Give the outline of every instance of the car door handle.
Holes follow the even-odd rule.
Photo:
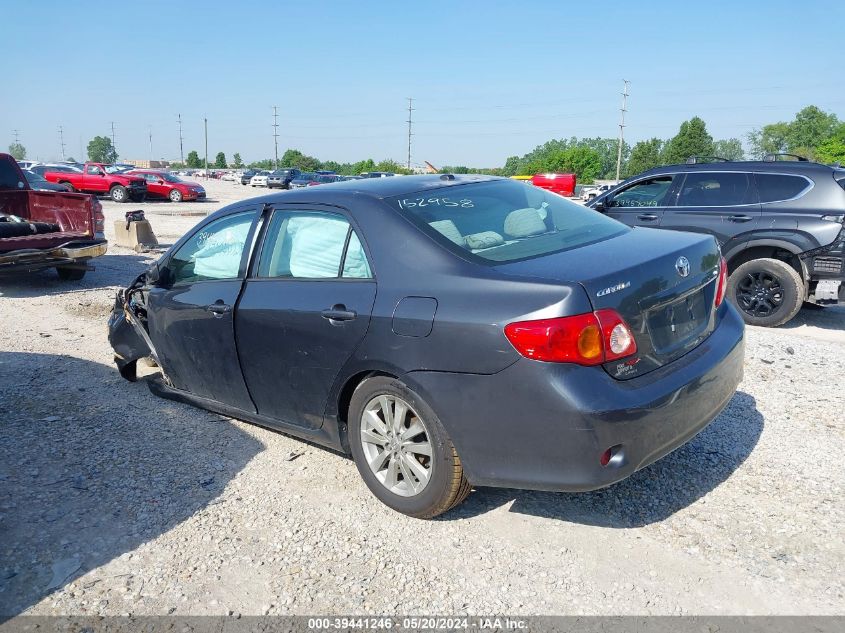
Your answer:
[[[639,220],[648,221],[657,220],[659,216],[655,214],[647,213],[643,214],[641,214],[637,216]]]
[[[206,310],[215,314],[216,315],[221,316],[226,313],[231,312],[232,306],[228,305],[221,302],[216,302],[216,303],[206,306]]]
[[[320,313],[322,317],[331,321],[348,321],[353,320],[357,317],[357,313],[351,310],[347,310],[345,306],[341,304],[338,304],[329,309],[324,310]]]
[[[747,215],[743,215],[735,215],[729,216],[729,220],[733,222],[744,222],[751,221],[754,217]]]

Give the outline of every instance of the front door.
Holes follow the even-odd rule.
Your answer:
[[[748,233],[756,228],[761,216],[761,209],[750,174],[741,172],[696,172],[685,174],[679,188],[676,203],[666,208],[660,224],[660,228],[711,234],[716,237],[724,253],[728,253],[747,240]]]
[[[103,192],[107,192],[109,188],[106,181],[105,172],[97,165],[90,164],[85,166],[82,181],[83,191]]]
[[[312,428],[321,427],[329,392],[339,372],[366,334],[376,293],[376,285],[362,243],[345,215],[332,212],[276,209],[268,226],[257,267],[246,283],[235,317],[238,348],[245,378],[259,414],[291,424]]]
[[[165,374],[176,388],[250,412],[256,412],[243,378],[235,345],[234,322],[235,309],[242,287],[257,211],[245,211],[222,217],[199,228],[164,264],[168,272],[168,286],[151,289],[148,298],[148,315],[149,333]]]
[[[147,188],[147,195],[151,197],[160,198],[169,196],[169,187],[165,182],[158,174],[148,173],[144,173],[143,176],[146,182]]]
[[[610,217],[620,221],[629,226],[635,226],[658,227],[666,208],[667,200],[670,196],[670,192],[674,190],[673,185],[676,175],[668,174],[649,178],[637,182],[611,196],[606,197],[604,203],[604,213]]]

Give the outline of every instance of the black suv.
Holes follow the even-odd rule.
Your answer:
[[[655,168],[631,178],[591,201],[588,206],[633,227],[645,227],[711,233],[719,242],[729,270],[728,297],[739,310],[748,324],[767,326],[782,325],[794,317],[805,301],[821,305],[845,302],[845,189],[845,169],[801,160],[780,160],[781,155],[771,155],[762,161],[732,162],[713,159],[709,162],[691,157],[686,164]]]

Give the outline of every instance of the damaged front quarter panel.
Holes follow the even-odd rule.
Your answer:
[[[142,273],[128,288],[118,291],[113,310],[108,323],[108,337],[115,354],[115,362],[122,377],[130,381],[137,380],[137,361],[142,358],[150,357],[160,366],[157,354],[148,333],[147,324],[146,297],[150,288],[147,281],[147,273]]]

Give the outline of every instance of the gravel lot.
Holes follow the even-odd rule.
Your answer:
[[[457,613],[583,614],[844,614],[845,523],[844,476],[840,455],[845,451],[845,309],[805,310],[792,324],[777,330],[749,329],[745,380],[727,410],[694,441],[622,483],[591,494],[561,494],[477,488],[461,508],[435,521],[420,522],[389,511],[369,494],[349,459],[277,433],[152,396],[143,382],[128,384],[115,372],[104,326],[117,288],[142,270],[151,257],[114,247],[81,282],[61,283],[52,271],[1,282],[0,289],[0,573],[0,614]],[[180,209],[201,212],[261,191],[212,180],[207,203],[148,203],[143,205],[161,242],[170,244],[199,218],[162,215]],[[104,203],[108,223],[140,205]]]

